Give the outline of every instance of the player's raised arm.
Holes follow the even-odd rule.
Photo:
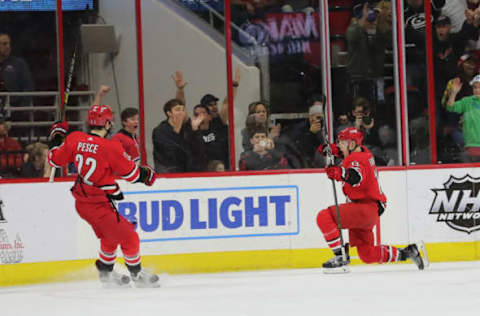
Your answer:
[[[97,93],[93,102],[93,105],[98,105],[102,104],[102,98],[111,91],[111,88],[109,86],[105,85],[101,85]]]

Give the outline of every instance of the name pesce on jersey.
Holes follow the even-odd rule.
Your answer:
[[[93,144],[89,143],[79,142],[77,146],[77,150],[83,152],[87,152],[96,154],[99,145],[97,144]]]

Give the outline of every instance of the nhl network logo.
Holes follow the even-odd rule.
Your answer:
[[[467,174],[467,175],[461,178],[450,176],[450,179],[444,184],[444,188],[432,189],[435,195],[429,214],[437,215],[437,222],[444,222],[453,229],[464,232],[469,234],[480,229],[480,178],[474,178]]]

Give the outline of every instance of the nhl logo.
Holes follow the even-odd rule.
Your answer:
[[[455,230],[465,232],[469,234],[480,229],[480,178],[474,178],[467,174],[467,175],[461,178],[450,176],[450,179],[444,184],[444,188],[432,189],[435,195],[429,214],[437,215],[437,222],[444,222],[450,227]]]

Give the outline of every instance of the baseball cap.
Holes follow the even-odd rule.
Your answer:
[[[471,83],[469,83],[472,87],[474,83],[480,83],[480,75],[476,75],[470,82]]]
[[[440,15],[435,21],[435,26],[438,26],[451,25],[451,21],[449,17],[444,15]]]
[[[211,94],[205,94],[201,99],[200,103],[203,105],[207,105],[211,102],[216,102],[220,99]]]
[[[363,9],[364,3],[362,3],[355,5],[353,8],[353,14],[357,19],[361,19],[363,15]],[[367,18],[366,18],[368,22],[373,22],[376,18],[377,14],[375,10],[371,7],[368,8],[368,13]]]
[[[320,114],[323,116],[323,109],[322,105],[317,104],[312,106],[309,109],[309,115]]]
[[[464,63],[469,60],[472,60],[476,62],[476,57],[470,54],[464,54],[458,59],[457,63],[457,67],[460,68],[463,64]]]

